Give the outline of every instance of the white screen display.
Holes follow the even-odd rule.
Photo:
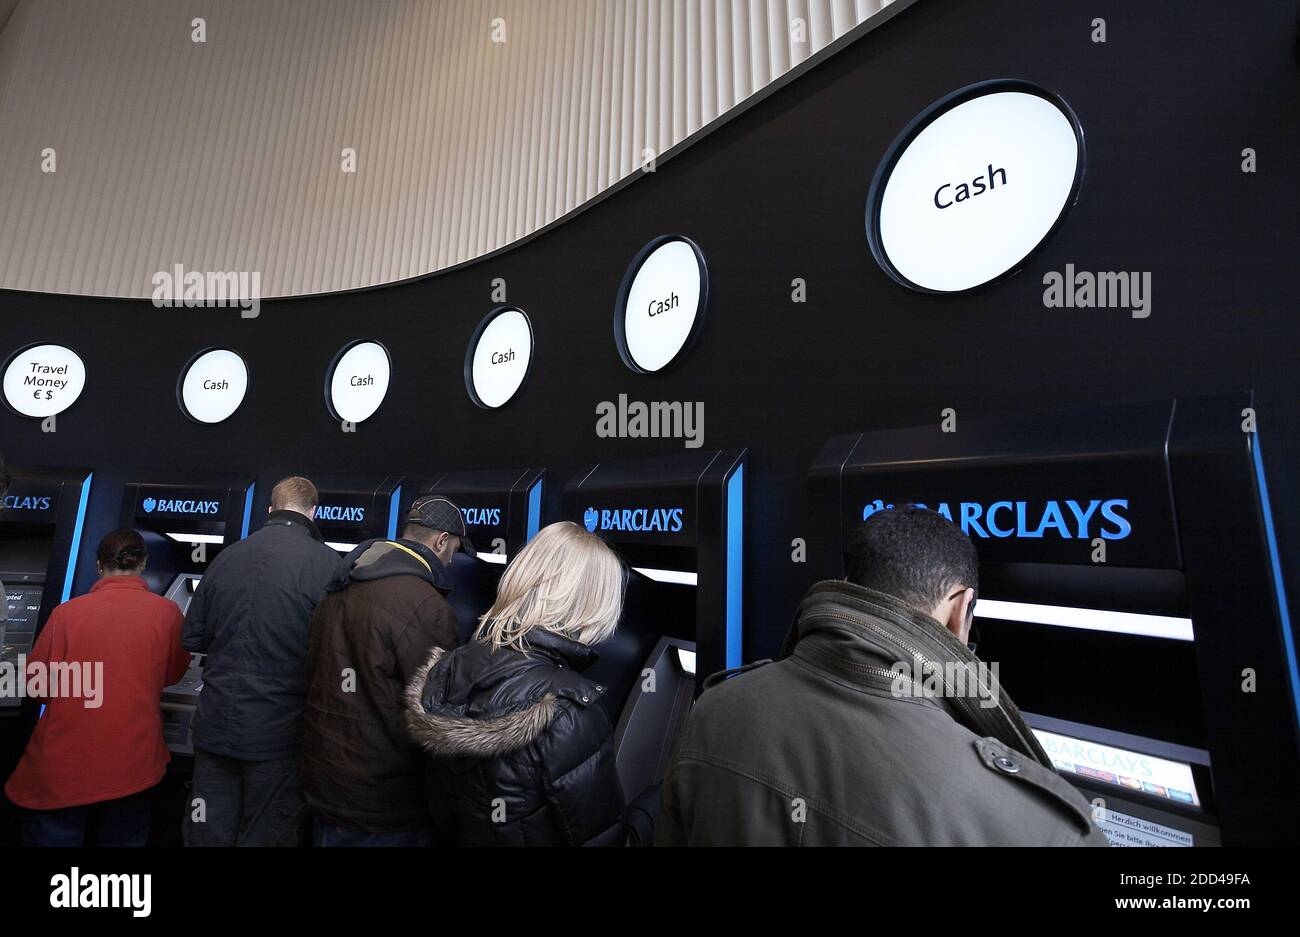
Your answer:
[[[201,423],[213,424],[222,422],[236,411],[245,397],[248,385],[248,370],[243,358],[231,350],[213,349],[200,354],[188,367],[181,379],[181,405],[188,416]]]
[[[480,405],[487,408],[497,408],[509,401],[522,385],[530,369],[533,343],[531,325],[525,313],[518,309],[509,309],[496,313],[479,335],[477,342],[471,350],[469,374],[471,397]]]
[[[1090,741],[1033,728],[1035,735],[1059,772],[1099,781],[1177,803],[1199,807],[1200,803],[1190,765]]]
[[[329,381],[329,400],[332,412],[340,420],[359,424],[374,414],[384,400],[389,384],[391,366],[389,356],[384,346],[375,342],[360,342],[351,346],[339,357]]]
[[[36,418],[45,418],[63,412],[78,399],[85,386],[86,370],[82,359],[70,349],[60,345],[44,344],[26,349],[16,354],[7,365],[2,382],[6,400],[15,411],[24,416]]]
[[[1057,105],[1038,95],[1020,91],[999,91],[970,99],[937,116],[906,145],[885,182],[879,210],[879,245],[897,272],[914,286],[938,292],[963,291],[990,281],[1017,267],[1051,230],[1069,201],[1081,155],[1079,142],[1070,119]]]
[[[625,352],[637,367],[646,372],[658,371],[673,361],[690,337],[697,318],[702,312],[700,302],[703,291],[704,271],[692,245],[683,239],[668,240],[654,249],[641,265],[632,282],[625,307],[622,312]]]
[[[1195,843],[1195,838],[1191,833],[1149,820],[1110,810],[1095,811],[1094,819],[1112,847],[1126,848],[1177,847],[1192,847]]]

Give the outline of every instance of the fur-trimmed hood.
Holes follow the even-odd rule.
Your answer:
[[[572,666],[589,664],[596,656],[586,647],[549,633],[539,653],[524,654],[509,648],[494,649],[478,640],[449,652],[434,647],[426,663],[415,672],[405,694],[406,722],[413,741],[434,757],[495,758],[529,746],[543,734],[567,705],[583,708],[597,702],[606,689],[582,676]]]

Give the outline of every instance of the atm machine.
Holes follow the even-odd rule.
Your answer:
[[[29,653],[40,630],[54,608],[71,597],[77,561],[81,545],[92,478],[90,470],[10,465],[11,483],[0,507],[0,580],[4,585],[5,620],[0,622],[0,666],[15,678],[21,671],[19,658]],[[0,694],[0,777],[8,777],[15,768],[35,723],[38,707],[24,705],[21,693]],[[16,808],[0,797],[0,844],[18,841]]]
[[[402,494],[402,479],[397,476],[389,476],[379,480],[355,477],[315,478],[319,500],[314,522],[326,544],[345,556],[360,543],[370,539],[395,537],[399,526],[398,512]]]
[[[152,590],[175,602],[184,614],[205,570],[224,546],[248,535],[255,482],[251,479],[226,478],[179,484],[138,482],[125,485],[120,526],[134,528],[145,537],[148,562],[144,578]],[[193,756],[192,723],[202,686],[202,655],[192,655],[190,668],[180,682],[164,689],[162,701],[165,741],[172,754]]]
[[[19,656],[30,652],[37,633],[55,606],[70,599],[93,473],[83,469],[61,469],[9,466],[12,480],[0,510],[0,580],[5,586],[5,620],[0,622],[0,661],[16,668]],[[0,697],[0,719],[17,711],[21,697]]]
[[[479,619],[495,600],[498,583],[509,559],[540,530],[545,473],[543,468],[444,472],[420,485],[403,504],[402,519],[417,496],[443,494],[461,509],[467,532],[478,554],[476,559],[460,552],[455,555],[450,572],[451,590],[448,599],[459,620],[462,642],[468,639],[477,627]]]
[[[810,501],[815,535],[810,552],[820,578],[843,578],[845,537],[870,514],[905,504],[921,504],[946,515],[973,539],[981,561],[973,638],[979,658],[992,665],[1059,772],[1085,793],[1112,845],[1241,845],[1300,840],[1300,746],[1297,734],[1297,661],[1256,433],[1242,431],[1253,400],[1247,394],[1208,399],[1182,399],[1064,413],[963,423],[954,434],[930,426],[836,437],[827,443],[810,472]]]
[[[742,663],[743,489],[747,449],[716,451],[689,451],[671,456],[588,466],[568,483],[563,494],[564,517],[583,525],[615,548],[630,569],[622,621],[614,636],[597,648],[601,658],[587,675],[609,688],[603,698],[615,725],[616,762],[624,793],[630,800],[664,779],[681,729],[706,676]]]

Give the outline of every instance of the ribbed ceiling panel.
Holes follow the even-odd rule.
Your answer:
[[[872,15],[883,5],[875,0],[221,0],[178,5],[173,0],[20,0],[0,33],[0,288],[148,298],[156,270],[259,271],[264,297],[355,289],[421,275],[473,259],[528,236],[638,170],[648,150],[662,154]],[[357,172],[340,171],[345,146],[357,149]],[[206,19],[206,43],[191,41],[192,17]],[[57,172],[42,173],[42,150],[56,151]],[[496,17],[504,19],[505,42],[492,41]],[[801,19],[807,41],[796,42]]]

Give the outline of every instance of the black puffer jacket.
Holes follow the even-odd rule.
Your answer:
[[[426,667],[416,674],[407,692],[408,726],[415,741],[431,755],[428,787],[432,811],[459,845],[622,845],[624,800],[616,770],[612,726],[598,699],[606,690],[580,674],[597,655],[586,646],[539,629],[529,635],[528,655],[475,640],[449,653],[435,648]]]

